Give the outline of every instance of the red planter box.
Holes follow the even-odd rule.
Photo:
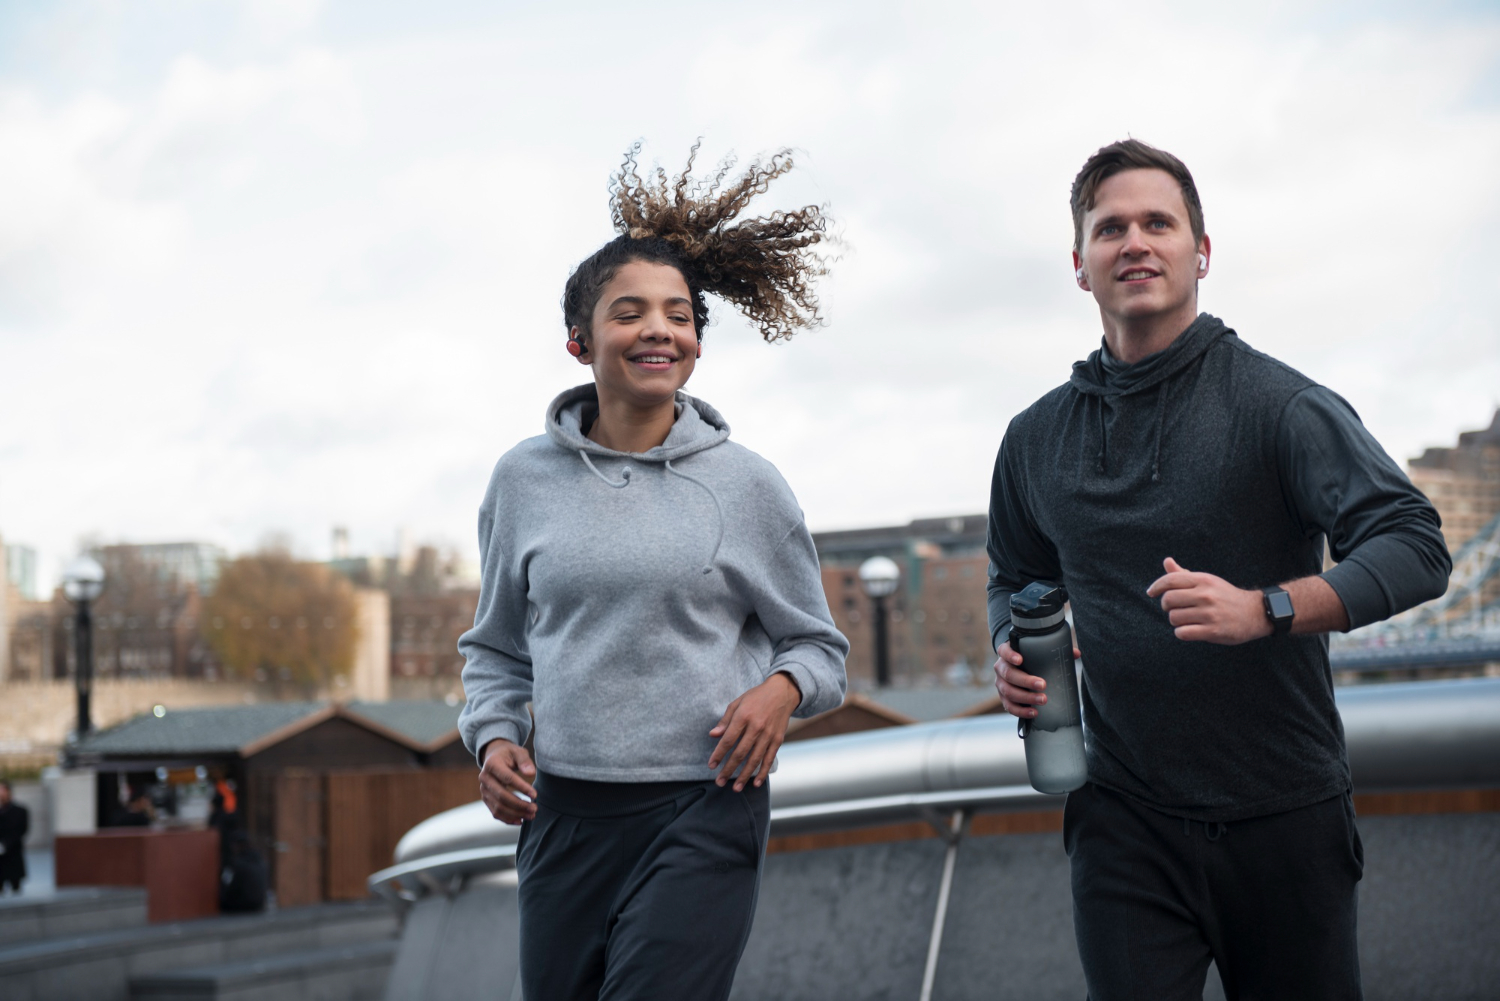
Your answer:
[[[55,883],[59,886],[143,886],[148,892],[148,921],[155,923],[211,916],[218,913],[219,857],[219,833],[215,830],[161,831],[135,828],[102,831],[92,835],[57,836],[54,847]]]

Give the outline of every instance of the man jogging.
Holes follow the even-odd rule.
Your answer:
[[[1355,908],[1362,863],[1341,723],[1335,704],[1325,635],[1382,619],[1443,593],[1451,566],[1435,512],[1336,394],[1246,344],[1219,320],[1197,311],[1196,282],[1208,274],[1211,249],[1194,180],[1178,158],[1132,139],[1103,148],[1086,162],[1072,186],[1076,283],[1097,300],[1104,331],[1102,347],[1074,367],[1071,378],[1010,422],[993,476],[989,528],[989,621],[997,652],[997,687],[1007,712],[1030,719],[1047,694],[1007,643],[1010,595],[1035,579],[1061,583],[1069,590],[1082,661],[1089,782],[1066,801],[1064,839],[1071,862],[1076,937],[1091,999],[1201,1000],[1208,962],[1216,961],[1229,998],[1360,998]],[[1336,566],[1322,572],[1325,539]]]

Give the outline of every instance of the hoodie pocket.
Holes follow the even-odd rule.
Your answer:
[[[1351,794],[1347,793],[1343,795],[1343,814],[1345,822],[1347,843],[1349,854],[1349,858],[1356,882],[1362,878],[1364,863],[1364,855],[1362,841],[1358,831],[1356,813]]]

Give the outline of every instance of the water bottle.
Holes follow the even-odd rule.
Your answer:
[[[1045,680],[1047,700],[1033,719],[1018,719],[1018,733],[1024,741],[1029,780],[1035,789],[1043,793],[1062,794],[1079,788],[1088,780],[1080,700],[1074,664],[1072,635],[1063,610],[1068,597],[1064,587],[1044,582],[1034,582],[1010,597],[1012,626],[1009,636],[1010,647],[1024,658],[1020,670]]]

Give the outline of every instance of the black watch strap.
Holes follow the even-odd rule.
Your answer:
[[[1265,614],[1273,626],[1274,635],[1284,635],[1290,632],[1296,614],[1290,596],[1284,589],[1278,586],[1262,588]]]

